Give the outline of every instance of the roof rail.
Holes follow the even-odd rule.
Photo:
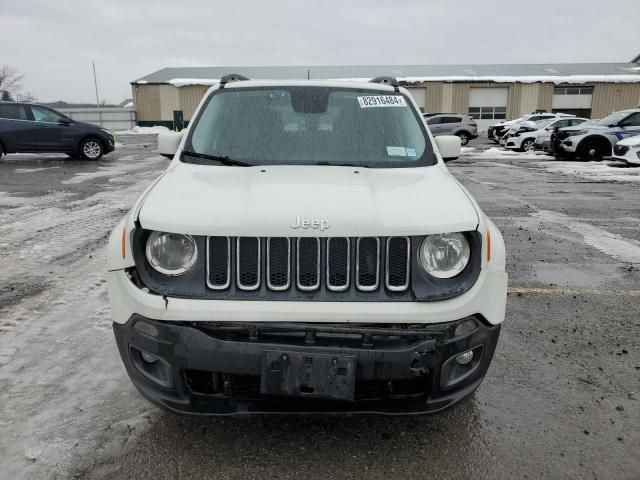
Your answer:
[[[223,88],[225,84],[235,81],[244,81],[249,80],[248,78],[242,75],[234,73],[223,76],[220,80],[221,89],[222,88]]]
[[[395,92],[399,92],[399,84],[398,80],[394,77],[388,76],[379,76],[369,80],[369,82],[389,85],[394,87]]]

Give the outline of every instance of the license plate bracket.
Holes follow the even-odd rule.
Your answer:
[[[356,357],[324,353],[317,353],[265,350],[262,355],[261,393],[267,395],[317,399],[353,401],[355,392],[356,366]]]

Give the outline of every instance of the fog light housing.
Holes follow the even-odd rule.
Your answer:
[[[143,351],[141,351],[141,357],[143,361],[149,364],[153,364],[157,362],[158,361],[158,357],[156,356]]]
[[[456,356],[455,359],[456,363],[460,365],[466,365],[470,364],[473,360],[474,356],[474,352],[472,351],[468,351],[463,353]]]

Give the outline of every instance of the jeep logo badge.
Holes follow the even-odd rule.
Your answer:
[[[293,229],[300,229],[298,228],[307,229],[319,229],[321,232],[330,228],[330,224],[329,220],[325,219],[313,219],[311,220],[307,219],[303,219],[299,217],[296,217],[295,221],[288,226]]]

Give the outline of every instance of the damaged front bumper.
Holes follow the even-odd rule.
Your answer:
[[[199,322],[157,321],[134,314],[125,324],[113,324],[119,350],[131,380],[146,398],[163,409],[178,413],[206,415],[227,415],[253,413],[348,413],[408,414],[432,413],[449,407],[472,393],[480,384],[492,359],[499,335],[500,325],[491,325],[478,315],[451,322],[429,324],[380,324],[253,322]]]

